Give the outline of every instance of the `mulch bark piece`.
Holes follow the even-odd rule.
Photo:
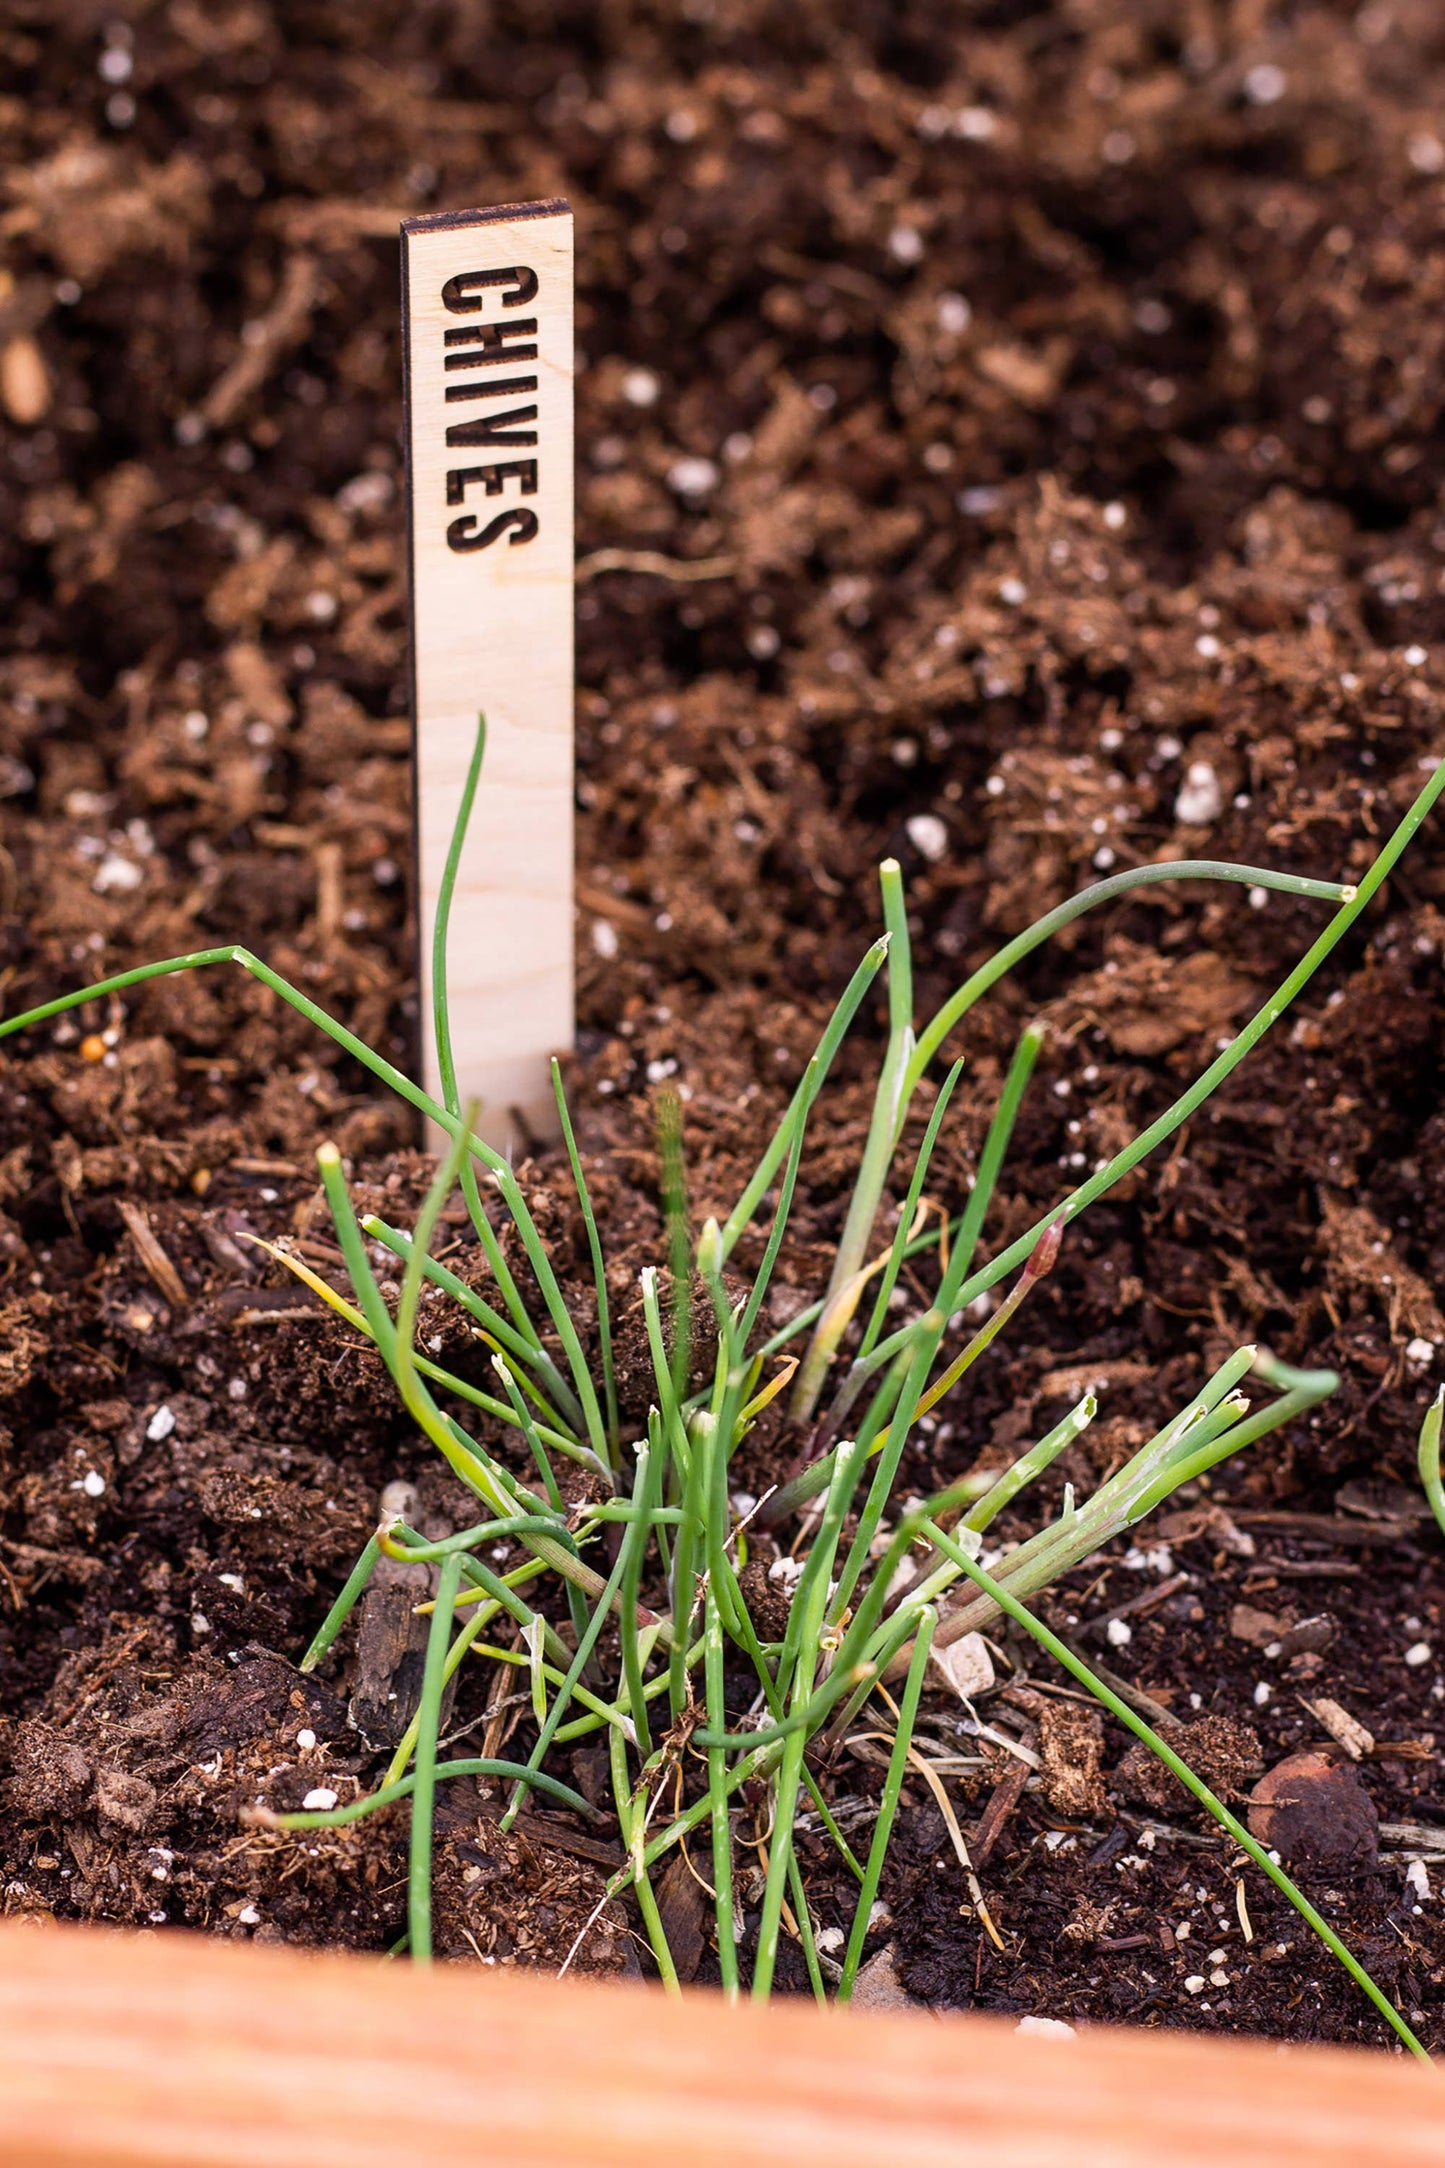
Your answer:
[[[1379,1815],[1353,1764],[1338,1753],[1308,1749],[1287,1757],[1266,1773],[1250,1794],[1249,1825],[1252,1834],[1287,1860],[1315,1867],[1367,1871],[1377,1863]]]

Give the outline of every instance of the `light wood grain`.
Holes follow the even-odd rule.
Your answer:
[[[1445,2155],[1445,2081],[1396,2057],[1203,2041],[1161,2032],[1088,2032],[1071,2040],[1020,2036],[1006,2020],[821,2012],[801,2002],[732,2010],[703,1993],[675,2005],[648,1989],[562,1983],[518,1973],[444,1967],[428,1975],[373,1961],[243,1948],[181,1935],[135,1936],[14,1924],[0,1927],[0,2158],[11,2168],[374,2168],[472,2158],[493,2168],[735,2167],[757,2161],[812,2168],[938,2168],[1342,2168],[1436,2168]]]
[[[573,225],[564,202],[415,218],[402,225],[417,813],[417,898],[421,931],[425,1077],[434,1094],[438,1078],[430,1017],[430,931],[447,848],[481,710],[488,719],[488,756],[453,906],[448,958],[452,1030],[462,1096],[482,1099],[482,1134],[503,1150],[518,1141],[515,1109],[534,1132],[556,1128],[547,1061],[573,1039]]]

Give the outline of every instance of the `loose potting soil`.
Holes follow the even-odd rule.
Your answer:
[[[1445,25],[1431,0],[1285,6],[1268,0],[934,0],[932,5],[330,0],[12,0],[1,29],[0,984],[8,1012],[132,963],[240,937],[393,1060],[414,1049],[395,227],[409,210],[568,194],[579,218],[579,1048],[569,1082],[625,1332],[640,1264],[663,1259],[654,1101],[681,1094],[693,1214],[730,1204],[878,917],[875,864],[896,853],[907,876],[922,1014],[998,944],[1100,872],[1157,856],[1212,855],[1345,879],[1360,872],[1443,750]],[[240,1239],[286,1233],[339,1278],[310,1155],[335,1137],[367,1202],[405,1222],[427,1177],[411,1123],[320,1035],[236,969],[158,981],[5,1045],[0,1060],[0,1853],[6,1911],[382,1950],[404,1925],[405,1809],[305,1839],[243,1825],[240,1809],[375,1782],[416,1655],[404,1577],[315,1677],[294,1665],[395,1482],[440,1526],[464,1515],[371,1353]],[[1175,1142],[1083,1219],[1014,1333],[916,1436],[906,1492],[1006,1458],[1098,1380],[1101,1416],[1005,1536],[1119,1463],[1231,1347],[1250,1339],[1343,1376],[1336,1397],[1057,1588],[1044,1612],[1127,1683],[1231,1797],[1289,1754],[1317,1749],[1315,1812],[1271,1828],[1314,1897],[1429,2039],[1441,2031],[1445,1642],[1440,1543],[1412,1479],[1414,1435],[1445,1358],[1444,859],[1438,822],[1293,1013]],[[924,1720],[997,1930],[981,1924],[934,1795],[910,1776],[871,1950],[873,1983],[939,2005],[1369,2041],[1383,2028],[1289,1908],[1023,1644],[999,1637],[994,1692],[929,1691]],[[956,1210],[1019,1025],[1041,1015],[1051,1034],[987,1230],[1002,1245],[1170,1101],[1281,977],[1324,921],[1318,904],[1204,885],[1154,888],[1076,924],[978,1009],[928,1193]],[[539,1810],[501,1837],[495,1796],[453,1785],[440,1809],[437,1946],[459,1961],[559,1965],[620,1857],[615,1835]],[[875,1001],[847,1044],[808,1158],[771,1312],[778,1321],[820,1292],[866,1123],[882,1032]],[[527,1194],[586,1315],[583,1231],[557,1154],[522,1142]],[[510,1675],[479,1664],[447,1716],[454,1735],[527,1742]],[[711,1977],[707,1901],[681,1862],[663,1892],[682,1970]],[[826,1953],[852,1902],[826,1837],[805,1823],[799,1851]],[[863,1740],[825,1773],[841,1819],[866,1840],[884,1750]],[[581,1941],[578,1966],[620,1972],[648,1964],[620,1902]],[[756,1491],[799,1447],[775,1426],[738,1478]],[[484,1354],[438,1310],[447,1360]],[[642,1420],[646,1378],[623,1367],[628,1419]],[[477,1269],[463,1225],[447,1224],[450,1261]]]

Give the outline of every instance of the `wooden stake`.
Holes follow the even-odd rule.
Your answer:
[[[573,219],[564,200],[410,218],[402,229],[412,635],[417,877],[425,1083],[440,1096],[431,1008],[430,935],[445,858],[480,714],[487,718],[486,763],[452,905],[448,961],[451,1027],[461,1098],[480,1097],[482,1134],[501,1150],[519,1143],[519,1128],[545,1135],[556,1127],[547,1061],[572,1043],[573,545]]]

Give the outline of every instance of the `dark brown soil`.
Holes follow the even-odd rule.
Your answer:
[[[875,862],[897,852],[909,878],[923,1006],[1020,925],[1112,863],[1203,853],[1344,876],[1363,866],[1441,748],[1445,25],[1433,0],[1290,6],[1265,0],[936,0],[934,5],[632,4],[17,0],[0,30],[6,264],[0,299],[0,981],[9,1010],[138,960],[240,937],[397,1060],[413,1042],[394,220],[408,209],[568,193],[580,215],[580,1124],[620,1276],[660,1247],[652,1099],[664,1075],[683,1091],[695,1209],[727,1201],[875,923]],[[422,1174],[408,1126],[327,1043],[240,974],[213,969],[7,1044],[0,1065],[0,1851],[7,1909],[384,1948],[403,1925],[404,1817],[305,1842],[243,1828],[239,1806],[372,1782],[382,1758],[347,1722],[351,1655],[318,1680],[292,1667],[395,1478],[442,1518],[450,1503],[372,1359],[295,1297],[237,1236],[297,1231],[330,1264],[309,1153],[328,1134],[403,1214]],[[1051,1615],[1182,1720],[1225,1780],[1316,1743],[1322,1695],[1367,1724],[1380,1856],[1302,1870],[1316,1898],[1430,2038],[1441,2032],[1441,1900],[1406,1882],[1407,1822],[1445,1834],[1441,1547],[1411,1488],[1413,1438],[1444,1347],[1445,856],[1438,824],[1289,1022],[1167,1154],[1083,1221],[1006,1355],[922,1437],[906,1484],[921,1489],[1053,1420],[1084,1379],[1108,1381],[1079,1482],[1145,1433],[1228,1345],[1250,1338],[1343,1373],[1339,1396],[1146,1540],[1062,1588]],[[1002,1946],[983,1933],[931,1794],[911,1781],[879,1930],[905,1987],[934,2003],[1368,2041],[1383,2029],[1293,1916],[1218,1842],[1105,1731],[1057,1722],[1057,1683],[1011,1645],[1021,1675],[980,1714],[1042,1761],[1020,1793],[1016,1757],[931,1697],[927,1725],[972,1765],[948,1777]],[[1165,1103],[1311,939],[1317,906],[1162,888],[1086,922],[977,1013],[934,1189],[957,1199],[1020,1019],[1056,1027],[988,1233],[1002,1242]],[[556,1964],[597,1902],[615,1840],[555,1814],[499,1838],[484,1797],[452,1789],[438,1863],[438,1946],[463,1959]],[[865,1120],[876,1030],[849,1052],[809,1166],[783,1285],[814,1292]],[[565,1273],[585,1278],[578,1226],[545,1155],[527,1174]],[[453,1727],[527,1733],[486,1677],[458,1697]],[[638,1963],[623,1907],[583,1943],[582,1964]],[[831,1779],[863,1824],[881,1778],[864,1745]],[[803,1836],[820,1925],[846,1920],[824,1842]],[[681,1883],[667,1892],[679,1946],[710,1967]],[[1131,1603],[1127,1646],[1097,1629]]]

